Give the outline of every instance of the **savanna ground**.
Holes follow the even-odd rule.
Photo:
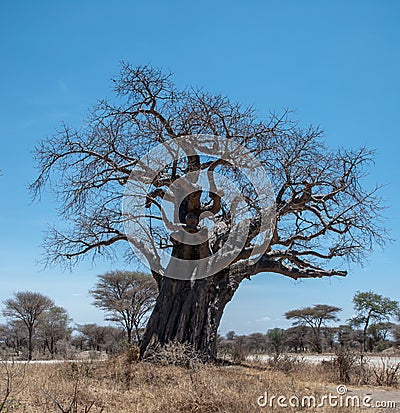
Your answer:
[[[66,362],[49,364],[1,363],[1,387],[0,412],[49,413],[57,412],[80,413],[101,413],[204,412],[298,412],[355,412],[364,411],[379,412],[400,411],[400,390],[398,373],[387,369],[366,370],[363,378],[364,384],[360,383],[361,374],[354,365],[349,372],[348,395],[363,397],[368,394],[373,399],[372,406],[377,401],[396,401],[397,406],[384,409],[324,405],[320,407],[305,406],[283,407],[274,402],[272,407],[260,407],[256,401],[267,392],[269,404],[272,395],[288,397],[295,396],[300,400],[304,397],[314,396],[318,403],[324,395],[338,395],[336,386],[340,383],[340,372],[337,365],[329,362],[316,364],[285,358],[265,363],[258,361],[232,365],[205,365],[200,362],[192,363],[188,366],[168,365],[132,361],[128,354],[104,361]],[[9,393],[3,407],[1,402],[9,389]],[[266,399],[260,399],[261,404]]]

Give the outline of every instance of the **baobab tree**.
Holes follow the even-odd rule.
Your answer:
[[[86,256],[122,254],[129,260],[134,255],[123,247],[133,245],[138,258],[147,262],[157,283],[159,293],[141,345],[142,355],[151,344],[164,344],[170,341],[188,342],[209,359],[215,358],[217,331],[225,306],[231,299],[242,281],[260,273],[276,273],[294,279],[347,275],[339,266],[341,258],[361,262],[376,243],[384,243],[385,235],[379,223],[381,204],[375,188],[364,187],[363,178],[374,153],[366,149],[331,149],[323,143],[323,131],[314,127],[302,128],[290,120],[288,113],[260,118],[252,108],[245,108],[225,97],[190,88],[178,91],[169,74],[149,66],[134,67],[122,62],[121,73],[112,81],[115,98],[102,100],[95,105],[81,128],[75,129],[65,125],[55,135],[41,141],[35,151],[39,175],[30,187],[37,197],[46,185],[53,189],[61,206],[60,214],[70,225],[66,232],[51,227],[44,243],[46,262],[74,265]],[[120,207],[124,199],[124,212]]]

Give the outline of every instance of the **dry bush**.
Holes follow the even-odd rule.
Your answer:
[[[138,346],[133,345],[129,344],[124,348],[123,352],[112,360],[113,366],[114,376],[118,382],[123,383],[126,390],[130,390],[132,378],[132,373],[134,368],[134,364],[139,361],[140,355],[140,350]]]
[[[195,350],[193,346],[188,343],[170,342],[163,346],[157,345],[149,348],[144,355],[143,360],[149,362],[166,366],[169,365],[191,368],[195,368],[201,366],[203,363],[203,356],[199,352]]]
[[[313,374],[316,378],[322,379],[327,382],[338,384],[349,384],[357,386],[361,385],[382,386],[398,388],[400,383],[400,363],[391,363],[389,358],[382,358],[379,366],[374,365],[366,356],[358,353],[347,350],[336,351],[335,358],[331,361],[324,361],[320,364],[308,370],[309,374]]]
[[[340,383],[349,384],[351,381],[351,374],[355,372],[359,367],[359,361],[356,354],[351,350],[345,348],[341,348],[335,351],[335,358],[333,361],[333,367],[337,373],[338,377],[338,382]]]
[[[8,412],[14,409],[18,404],[16,400],[17,396],[21,391],[24,385],[26,363],[17,363],[13,360],[5,360],[1,361],[0,372],[0,412]]]
[[[368,370],[367,365],[368,361],[363,354],[361,358],[361,354],[352,350],[343,348],[336,350],[334,359],[330,361],[322,361],[321,364],[316,366],[319,376],[324,378],[325,381],[337,384],[354,384],[352,385],[368,384]]]
[[[370,371],[372,372],[372,376],[375,380],[374,384],[378,386],[382,386],[393,387],[398,385],[400,381],[400,363],[392,364],[390,362],[390,358],[385,360],[382,357],[381,362],[381,366],[377,367],[370,367]]]
[[[285,373],[289,373],[300,372],[304,369],[305,365],[304,361],[300,358],[295,358],[288,355],[284,355],[277,358],[275,357],[268,360],[267,365],[276,371],[280,371]]]

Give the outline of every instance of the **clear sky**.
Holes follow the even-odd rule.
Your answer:
[[[377,149],[376,161],[369,178],[369,184],[388,183],[382,192],[388,206],[386,223],[396,241],[382,251],[378,249],[363,268],[352,267],[346,279],[309,280],[297,283],[278,275],[259,275],[244,283],[228,307],[221,324],[221,333],[234,329],[239,333],[264,332],[270,327],[291,325],[282,316],[288,309],[320,303],[343,306],[342,320],[352,315],[351,299],[356,290],[372,290],[400,301],[399,239],[400,235],[399,205],[400,195],[399,175],[400,151],[399,127],[400,113],[400,2],[395,0],[369,1],[272,0],[254,1],[137,1],[119,0],[55,1],[43,0],[39,2],[0,0],[0,168],[2,172],[0,179],[0,302],[9,297],[13,291],[30,289],[44,293],[66,308],[76,323],[102,322],[102,313],[91,306],[88,292],[99,273],[115,268],[128,269],[123,263],[83,263],[71,273],[63,273],[58,267],[43,271],[35,263],[41,253],[40,245],[46,225],[57,222],[54,200],[46,194],[40,203],[32,204],[26,186],[36,177],[30,151],[40,139],[51,134],[63,121],[77,127],[88,109],[97,99],[111,95],[110,78],[118,72],[119,61],[125,60],[133,64],[150,64],[172,70],[179,86],[196,85],[256,107],[260,114],[290,108],[302,123],[320,125],[326,132],[326,142],[332,146],[366,146]]]

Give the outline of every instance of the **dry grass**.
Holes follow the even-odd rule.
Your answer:
[[[24,384],[10,394],[8,405],[3,408],[2,412],[46,413],[60,412],[77,413],[117,413],[154,412],[175,413],[202,412],[206,413],[219,412],[260,412],[271,411],[271,408],[262,408],[257,405],[257,399],[267,391],[269,395],[302,396],[320,396],[327,393],[327,384],[332,377],[320,367],[312,366],[306,367],[300,363],[295,364],[262,366],[257,364],[245,366],[228,366],[200,365],[192,369],[176,366],[168,366],[156,365],[144,362],[129,364],[124,356],[109,361],[51,364],[31,364],[26,366]],[[280,408],[276,406],[273,411],[279,412],[316,411],[311,408]],[[352,412],[360,409],[325,407],[319,411],[328,412]],[[4,364],[0,372],[4,376]]]

